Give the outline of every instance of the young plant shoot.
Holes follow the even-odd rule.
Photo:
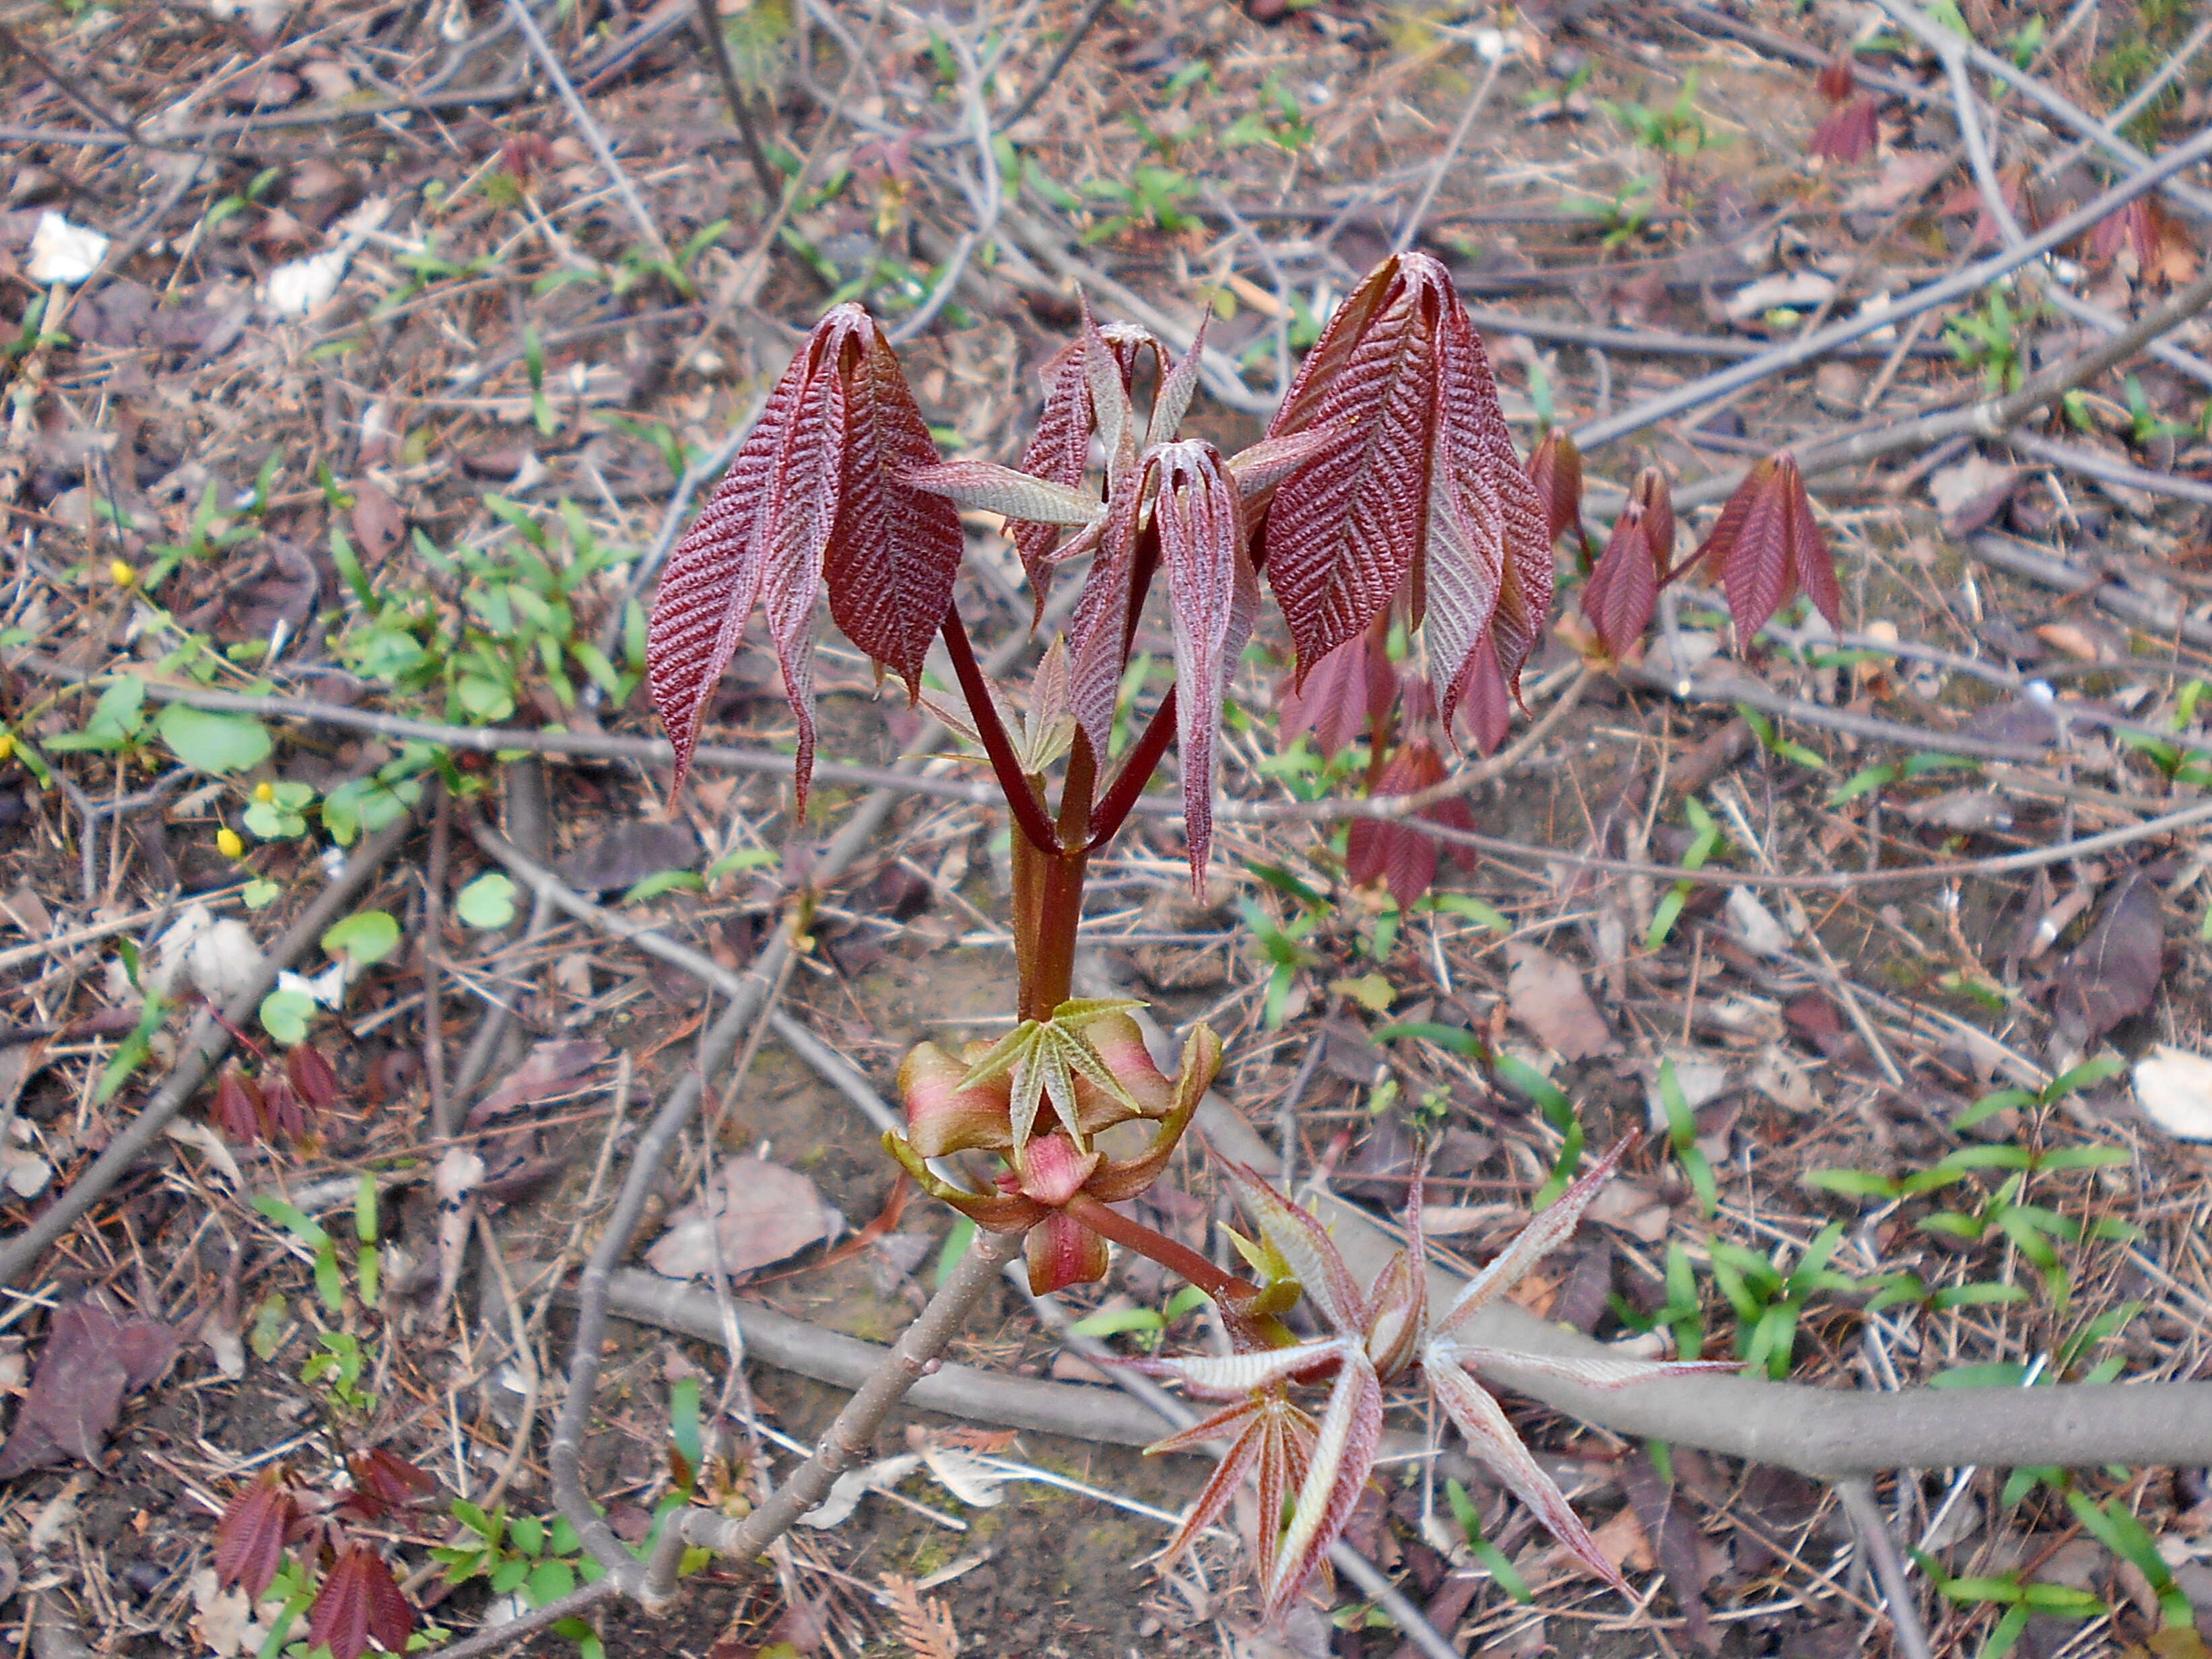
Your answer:
[[[1264,580],[1296,646],[1287,719],[1330,753],[1367,733],[1376,791],[1403,794],[1443,781],[1456,723],[1486,752],[1503,739],[1524,667],[1551,617],[1554,537],[1580,525],[1580,462],[1562,436],[1527,467],[1514,449],[1485,349],[1442,264],[1411,252],[1388,258],[1340,306],[1304,362],[1261,442],[1234,456],[1179,432],[1198,385],[1203,338],[1178,357],[1143,330],[1094,322],[1044,367],[1044,410],[1020,468],[939,457],[890,343],[859,305],[830,311],[803,345],[662,580],[648,634],[649,684],[684,777],[719,681],[756,610],[763,611],[798,727],[797,792],[802,812],[816,742],[811,662],[821,601],[848,640],[919,696],[925,656],[940,636],[967,706],[962,726],[985,754],[1012,816],[1017,1025],[1000,1042],[915,1048],[898,1077],[907,1127],[887,1146],[916,1182],[988,1232],[1024,1236],[1030,1285],[1041,1293],[1105,1277],[1110,1244],[1156,1260],[1214,1300],[1237,1352],[1145,1364],[1224,1407],[1186,1436],[1233,1443],[1175,1547],[1217,1519],[1248,1474],[1261,1486],[1257,1558],[1267,1618],[1279,1620],[1319,1571],[1369,1479],[1379,1443],[1384,1384],[1417,1372],[1471,1446],[1594,1574],[1626,1589],[1469,1368],[1506,1357],[1460,1343],[1466,1320],[1565,1239],[1626,1148],[1619,1145],[1546,1210],[1441,1317],[1427,1312],[1418,1182],[1408,1199],[1409,1249],[1363,1291],[1316,1220],[1243,1167],[1225,1173],[1260,1234],[1247,1250],[1254,1283],[1115,1209],[1159,1179],[1223,1063],[1220,1040],[1202,1024],[1190,1033],[1172,1077],[1156,1067],[1127,1002],[1075,998],[1072,983],[1087,862],[1120,831],[1171,744],[1177,751],[1192,882],[1206,889],[1216,750],[1230,680],[1255,628]],[[1005,516],[1039,605],[1063,568],[1088,556],[1070,628],[1041,653],[1022,715],[981,671],[954,600],[963,507]],[[1743,641],[1800,586],[1826,610],[1834,586],[1793,465],[1781,459],[1730,509],[1716,546]],[[1601,630],[1617,655],[1667,573],[1673,519],[1655,474],[1634,507],[1632,573],[1608,550],[1604,584],[1622,588]],[[1175,683],[1117,759],[1109,743],[1139,622],[1157,589],[1173,643]],[[1408,825],[1376,825],[1351,847],[1355,878],[1381,878],[1408,906],[1435,875],[1435,843]],[[957,1187],[929,1165],[957,1152],[988,1153],[1000,1167],[988,1190]],[[1578,1381],[1612,1387],[1686,1368],[1643,1361],[1570,1368]],[[1106,1128],[1139,1121],[1152,1129],[1143,1150],[1115,1158],[1095,1143]],[[1305,1301],[1322,1334],[1297,1338],[1281,1316]],[[1467,806],[1455,800],[1425,816],[1467,828]],[[1410,672],[1392,661],[1393,641],[1411,641]]]

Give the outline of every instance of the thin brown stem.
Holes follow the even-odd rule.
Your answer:
[[[678,1568],[685,1546],[702,1547],[743,1561],[757,1554],[828,1496],[838,1475],[873,1454],[875,1435],[890,1410],[921,1378],[928,1374],[983,1296],[997,1282],[1001,1268],[1023,1250],[1022,1235],[979,1234],[952,1273],[822,1437],[812,1456],[781,1485],[775,1493],[740,1522],[706,1510],[692,1510],[669,1519],[647,1567],[638,1598],[649,1611],[665,1604],[675,1591]]]
[[[998,714],[996,704],[956,607],[949,610],[941,631],[973,721],[1017,826],[1039,852],[1056,856],[1062,849],[1037,792],[1027,777]]]
[[[722,29],[717,0],[697,0],[699,26],[757,184],[771,209],[781,199],[784,182],[768,157],[738,80]]]

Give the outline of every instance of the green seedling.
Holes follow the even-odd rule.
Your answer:
[[[542,1607],[605,1576],[603,1567],[582,1550],[580,1537],[565,1518],[547,1522],[532,1516],[509,1516],[503,1507],[488,1512],[466,1500],[455,1499],[451,1512],[465,1535],[459,1542],[431,1549],[431,1556],[443,1565],[446,1581],[456,1586],[482,1577],[495,1595],[517,1595],[531,1607]],[[588,1622],[574,1617],[552,1625],[554,1632],[577,1644],[580,1659],[605,1659],[605,1646]]]
[[[1480,1516],[1465,1486],[1457,1479],[1446,1479],[1446,1498],[1475,1559],[1514,1601],[1527,1605],[1534,1600],[1529,1586],[1497,1546],[1486,1539],[1480,1523]]]
[[[1681,858],[1683,868],[1701,869],[1709,859],[1726,844],[1725,836],[1705,805],[1694,797],[1686,797],[1683,804],[1686,817],[1695,831],[1695,839]],[[1644,945],[1647,952],[1656,952],[1666,943],[1698,884],[1686,878],[1676,882],[1655,907],[1652,919]]]
[[[1084,182],[1083,193],[1093,202],[1111,204],[1117,210],[1086,229],[1080,239],[1087,245],[1105,241],[1132,229],[1147,229],[1174,235],[1195,226],[1199,222],[1183,210],[1197,191],[1197,185],[1181,170],[1148,163],[1134,167],[1128,179],[1094,179]]]
[[[1159,1308],[1136,1307],[1100,1310],[1078,1321],[1072,1328],[1081,1334],[1099,1340],[1116,1335],[1134,1335],[1147,1352],[1157,1347],[1172,1325],[1205,1304],[1204,1293],[1188,1285],[1176,1291]]]
[[[1978,1659],[2007,1659],[2031,1618],[2039,1615],[2080,1620],[2100,1617],[2108,1611],[2104,1602],[2089,1592],[2059,1584],[2024,1583],[2019,1572],[1999,1577],[1952,1578],[1929,1557],[1917,1549],[1911,1554],[1942,1594],[1958,1605],[2004,1609],[1978,1651]]]
[[[1670,1057],[1662,1060],[1656,1080],[1656,1092],[1668,1124],[1669,1149],[1698,1197],[1702,1215],[1711,1218],[1717,1207],[1716,1177],[1708,1159],[1697,1145],[1697,1126]]]
[[[1238,901],[1248,929],[1269,967],[1263,999],[1263,1019],[1267,1030],[1279,1029],[1286,1014],[1289,994],[1298,975],[1320,959],[1302,943],[1315,929],[1316,920],[1311,913],[1297,916],[1279,925],[1249,897]]]
[[[1775,723],[1762,713],[1744,704],[1737,704],[1736,711],[1762,747],[1768,752],[1812,771],[1821,772],[1826,770],[1826,761],[1818,751],[1779,734]]]
[[[1962,367],[1981,368],[1989,394],[1994,396],[2018,391],[2025,377],[2025,368],[2020,342],[2021,326],[2033,317],[2016,313],[2001,286],[1990,287],[1979,310],[1965,312],[1946,323],[1945,342]]]
[[[1764,1370],[1772,1380],[1786,1380],[1790,1371],[1797,1324],[1807,1301],[1818,1291],[1848,1291],[1857,1289],[1856,1280],[1826,1266],[1844,1238],[1843,1224],[1832,1222],[1813,1237],[1788,1269],[1755,1251],[1715,1239],[1708,1246],[1713,1279],[1738,1316],[1737,1351],[1747,1370]]]

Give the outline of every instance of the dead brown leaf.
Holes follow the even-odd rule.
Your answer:
[[[2101,907],[2088,935],[2069,957],[2057,976],[2053,1011],[2061,1034],[2076,1047],[2086,1047],[2122,1022],[2148,1010],[2155,996],[2162,972],[2165,940],[2158,885],[2140,869],[2123,874]]]
[[[1618,1046],[1572,964],[1534,945],[1516,942],[1507,946],[1510,966],[1507,1002],[1513,1017],[1564,1059],[1571,1061],[1614,1051]]]
[[[723,1273],[735,1277],[786,1259],[817,1243],[833,1237],[843,1225],[843,1216],[824,1202],[806,1176],[756,1156],[729,1158],[700,1198],[674,1212],[662,1237],[647,1253],[647,1263],[658,1273],[682,1279],[713,1273],[718,1259]]]
[[[467,1127],[474,1129],[504,1111],[539,1103],[574,1090],[611,1052],[606,1043],[597,1037],[542,1042],[537,1045],[518,1070],[471,1110]]]
[[[4,1446],[0,1446],[0,1480],[75,1457],[97,1467],[106,1437],[115,1425],[125,1395],[144,1388],[167,1370],[180,1343],[173,1329],[155,1320],[114,1315],[96,1303],[87,1301],[67,1305],[55,1312],[33,1382]]]

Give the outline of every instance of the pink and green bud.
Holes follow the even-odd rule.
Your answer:
[[[897,1084],[908,1124],[908,1141],[923,1159],[967,1150],[1004,1151],[1012,1145],[1009,1121],[1011,1079],[1003,1075],[963,1089],[960,1085],[971,1068],[972,1059],[957,1058],[926,1042],[911,1051],[901,1066]],[[987,1049],[988,1045],[970,1044],[972,1049]]]

